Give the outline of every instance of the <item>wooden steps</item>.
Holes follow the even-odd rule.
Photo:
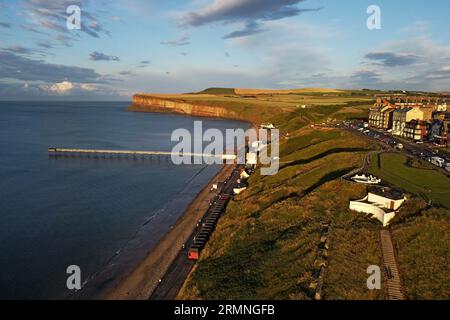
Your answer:
[[[394,246],[393,245],[390,231],[386,230],[381,230],[380,235],[381,246],[383,257],[383,269],[386,275],[387,281],[388,296],[389,300],[405,300],[402,288],[400,276],[395,254]]]

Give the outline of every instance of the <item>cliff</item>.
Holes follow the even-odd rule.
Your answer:
[[[196,102],[189,102],[172,95],[159,95],[137,94],[133,96],[132,104],[128,109],[132,111],[151,112],[172,113],[193,116],[219,118],[233,120],[250,121],[247,119],[237,112],[223,106],[208,105],[206,101],[203,105]]]

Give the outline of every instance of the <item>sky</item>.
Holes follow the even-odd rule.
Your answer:
[[[432,91],[450,91],[450,35],[448,21],[450,1],[446,0],[341,0],[110,0],[0,0],[0,100],[47,100],[51,99],[98,100],[130,100],[133,93],[173,93],[196,92],[209,87],[283,88],[315,87],[349,89],[369,88]],[[67,13],[67,8],[73,4],[80,8],[80,29],[67,28],[67,20],[74,11]],[[380,29],[368,28],[367,21],[373,14],[367,10],[372,4],[380,8]]]

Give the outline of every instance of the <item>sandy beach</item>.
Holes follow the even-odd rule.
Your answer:
[[[217,195],[217,191],[211,192],[213,184],[227,179],[231,174],[235,166],[233,165],[224,165],[220,172],[208,183],[186,209],[175,225],[159,242],[155,247],[134,270],[122,279],[115,288],[105,293],[99,298],[107,300],[145,300],[149,298],[178,254],[193,232],[197,225],[198,221],[202,218],[209,206],[212,199]]]

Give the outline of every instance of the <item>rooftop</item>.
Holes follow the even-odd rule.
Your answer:
[[[397,189],[390,188],[386,187],[378,187],[372,186],[374,187],[370,187],[368,191],[373,194],[387,198],[393,200],[399,200],[404,199],[404,195],[405,196],[403,192]]]

